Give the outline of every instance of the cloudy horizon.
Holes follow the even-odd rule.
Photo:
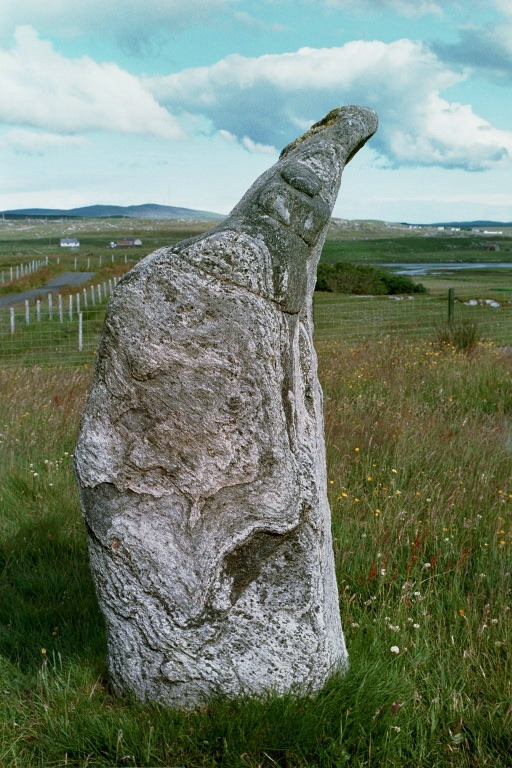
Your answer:
[[[512,221],[512,106],[512,8],[506,0],[447,0],[193,0],[186,5],[176,0],[87,0],[81,4],[57,0],[44,7],[34,0],[3,0],[0,12],[0,155],[3,171],[0,210],[34,207],[69,208],[94,204],[124,205],[154,203],[228,213],[252,181],[278,158],[280,149],[335,107],[350,103],[371,106],[379,115],[379,131],[346,169],[334,216],[416,222],[485,219]]]

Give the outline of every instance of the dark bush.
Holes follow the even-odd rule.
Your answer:
[[[437,325],[435,329],[435,341],[440,347],[451,346],[462,352],[470,354],[483,339],[478,326],[473,320],[463,319],[463,320],[443,322]]]
[[[359,295],[383,295],[425,293],[426,289],[422,284],[416,283],[407,276],[388,273],[381,269],[369,266],[344,262],[322,264],[318,265],[316,290]]]

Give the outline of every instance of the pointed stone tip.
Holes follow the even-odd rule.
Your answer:
[[[376,112],[371,108],[353,105],[333,109],[323,118],[312,126],[311,131],[334,125],[338,121],[354,118],[358,119],[361,123],[367,125],[367,129],[373,133],[377,130],[378,120]]]
[[[318,134],[337,125],[351,127],[354,139],[354,146],[347,159],[347,163],[376,131],[378,126],[378,118],[376,112],[371,108],[359,106],[346,106],[333,109],[326,116],[316,123],[307,131],[284,148],[280,155],[280,159],[305,141]]]

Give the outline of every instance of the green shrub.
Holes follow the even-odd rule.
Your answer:
[[[460,351],[465,353],[469,353],[474,350],[477,345],[482,339],[478,326],[474,321],[466,319],[457,321],[447,321],[439,324],[435,330],[435,341],[440,346],[451,346]]]
[[[316,290],[357,295],[386,295],[420,293],[425,293],[427,289],[421,284],[414,283],[409,277],[388,273],[383,270],[369,266],[344,262],[322,264],[318,265]]]
[[[393,295],[398,294],[425,293],[428,291],[422,283],[416,283],[410,278],[404,275],[389,273],[379,270],[380,274],[380,278],[387,288],[387,293]]]

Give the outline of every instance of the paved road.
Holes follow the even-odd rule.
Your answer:
[[[36,299],[51,293],[57,292],[62,288],[72,286],[78,286],[91,280],[95,274],[94,272],[65,272],[49,281],[45,286],[15,294],[11,294],[4,296],[0,296],[0,308],[9,307],[26,300]]]

